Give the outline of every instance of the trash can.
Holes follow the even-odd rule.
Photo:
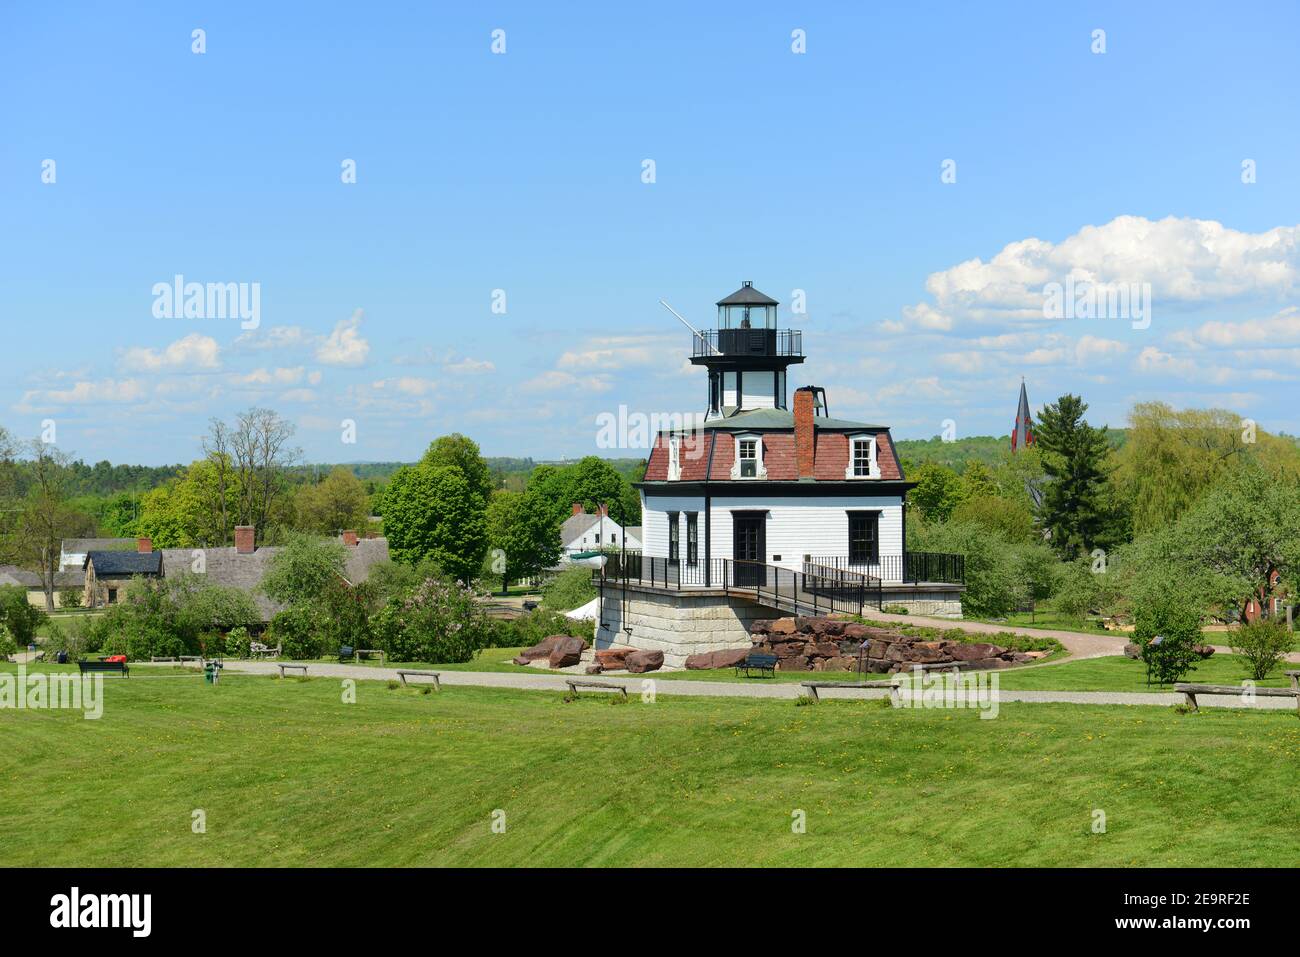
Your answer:
[[[62,650],[56,653],[56,662],[59,664],[68,664],[68,656],[67,652]]]
[[[220,672],[223,666],[223,662],[216,660],[207,660],[204,665],[204,679],[207,684],[215,684],[219,683]]]

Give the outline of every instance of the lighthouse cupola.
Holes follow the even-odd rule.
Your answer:
[[[779,329],[777,325],[778,302],[754,288],[752,281],[745,281],[738,290],[718,302],[717,329],[700,332],[695,338],[691,362],[708,368],[709,378],[708,418],[728,416],[739,412],[765,408],[787,409],[787,370],[790,365],[804,361],[800,330]]]

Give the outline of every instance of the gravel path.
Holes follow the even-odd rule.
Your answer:
[[[899,615],[872,611],[869,616],[870,620],[942,628],[956,628],[970,633],[983,634],[1003,632],[1032,637],[1050,637],[1059,640],[1070,654],[1069,660],[1119,655],[1129,640],[1128,636],[1091,634],[1064,630],[1037,628],[910,615]]]
[[[631,695],[640,695],[646,686],[642,682],[652,681],[656,694],[693,696],[795,699],[805,693],[798,683],[758,681],[746,684],[687,680],[656,680],[651,673],[643,677],[602,677],[595,679],[625,686]],[[1183,695],[1174,693],[1069,692],[999,690],[999,702],[1054,703],[1072,703],[1088,705],[1143,705],[1168,706],[1182,703]],[[440,674],[441,684],[448,686],[468,686],[545,691],[566,691],[566,675],[477,672],[444,670]],[[360,680],[397,680],[397,668],[310,663],[308,674],[317,677],[350,678]],[[1283,698],[1258,698],[1252,707],[1234,697],[1204,696],[1197,699],[1202,707],[1296,709],[1295,701]],[[278,674],[275,663],[226,659],[225,671],[252,674]],[[852,697],[879,698],[889,694],[885,689],[819,689],[820,696],[828,698]],[[412,684],[427,680],[411,677]]]

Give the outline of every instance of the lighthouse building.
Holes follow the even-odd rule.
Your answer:
[[[705,368],[707,392],[701,424],[663,431],[655,437],[643,481],[637,484],[642,504],[642,551],[612,555],[598,576],[601,590],[597,643],[664,651],[667,666],[681,665],[690,654],[749,646],[748,626],[753,620],[784,615],[863,614],[897,604],[919,613],[960,616],[964,570],[961,556],[908,551],[906,546],[907,494],[914,484],[905,477],[888,426],[834,417],[825,389],[811,384],[791,389],[790,373],[805,361],[800,330],[778,328],[778,303],[747,283],[718,303],[717,328],[692,332],[691,363]]]

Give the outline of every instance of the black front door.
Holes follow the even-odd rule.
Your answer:
[[[733,556],[735,563],[735,584],[739,586],[748,586],[752,587],[763,584],[766,552],[765,543],[765,513],[733,513]]]

